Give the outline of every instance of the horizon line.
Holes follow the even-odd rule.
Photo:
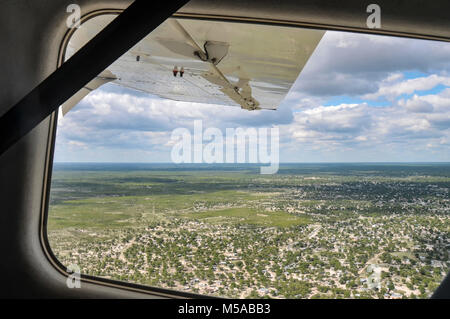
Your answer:
[[[184,163],[162,162],[114,162],[92,161],[75,161],[71,162],[67,161],[54,161],[53,164],[162,164],[185,165],[248,165],[267,165],[271,163]],[[303,162],[279,162],[279,164],[431,164],[450,164],[450,161],[401,161],[403,162],[395,161],[373,161],[369,162],[357,161],[344,161],[330,162],[326,161],[320,162],[307,161]]]

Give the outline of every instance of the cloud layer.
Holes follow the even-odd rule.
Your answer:
[[[276,111],[256,111],[250,112],[234,107],[171,101],[109,84],[91,93],[67,115],[59,118],[55,161],[102,161],[153,162],[170,161],[170,136],[173,129],[180,127],[192,128],[194,120],[202,118],[204,127],[216,127],[222,130],[239,127],[265,127],[280,126],[280,162],[306,161],[450,161],[450,47],[448,43],[335,32],[327,32],[285,100]]]

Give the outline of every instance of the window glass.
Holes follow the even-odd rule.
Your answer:
[[[58,121],[48,220],[48,241],[55,256],[65,266],[76,265],[82,274],[200,294],[242,298],[428,298],[449,270],[450,225],[449,204],[450,166],[450,45],[446,43],[380,36],[223,22],[170,19],[96,78],[61,108]],[[86,22],[73,36],[67,50],[67,58],[114,17],[101,15]]]

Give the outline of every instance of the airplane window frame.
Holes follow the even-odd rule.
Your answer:
[[[47,141],[46,159],[43,186],[43,191],[39,233],[40,235],[40,243],[45,255],[53,267],[66,278],[70,276],[66,266],[60,262],[53,252],[49,243],[47,231],[47,226],[52,175],[53,165],[53,159],[55,146],[58,114],[57,110],[50,115],[50,122]],[[127,290],[165,298],[215,298],[207,296],[155,287],[143,285],[93,276],[88,275],[81,273],[80,278],[82,282],[87,282],[105,286]],[[69,29],[64,36],[59,48],[59,53],[56,67],[58,67],[64,62],[67,46],[71,37],[76,29]],[[116,15],[120,14],[123,10],[117,9],[102,9],[89,12],[80,18],[80,23],[82,24],[92,18],[102,15],[112,14]]]
[[[66,266],[60,262],[53,252],[49,243],[47,231],[47,226],[52,175],[58,116],[58,111],[54,111],[50,116],[50,123],[48,132],[44,178],[43,183],[43,191],[39,230],[40,243],[44,253],[52,266],[60,273],[66,277],[70,275],[67,270]],[[206,20],[251,23],[280,26],[319,29],[327,31],[341,31],[368,34],[375,34],[387,36],[402,37],[416,39],[432,40],[444,42],[450,42],[435,37],[412,34],[404,34],[379,30],[362,30],[335,26],[319,25],[308,23],[297,23],[286,21],[274,21],[253,19],[209,16],[205,15],[198,15],[180,14],[176,13],[172,17]],[[81,273],[81,281],[111,287],[132,291],[165,298],[210,298],[215,299],[220,297],[204,295],[162,288],[88,275]],[[116,15],[120,14],[124,10],[118,9],[101,9],[93,11],[87,13],[81,17],[80,22],[82,24],[91,19],[100,15],[107,15],[111,14]],[[64,62],[67,46],[70,39],[76,29],[69,29],[64,36],[59,48],[59,53],[56,67],[58,67]],[[440,281],[442,284],[450,273]],[[435,292],[440,288],[438,287]]]

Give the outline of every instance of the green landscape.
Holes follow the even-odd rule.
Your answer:
[[[430,296],[450,269],[450,163],[422,163],[400,164],[390,163],[330,164],[282,164],[277,175],[260,175],[258,166],[247,164],[208,165],[204,164],[150,164],[56,163],[53,170],[50,206],[48,216],[48,239],[53,252],[63,265],[77,264],[84,274],[175,290],[217,296],[247,298],[426,298]]]

